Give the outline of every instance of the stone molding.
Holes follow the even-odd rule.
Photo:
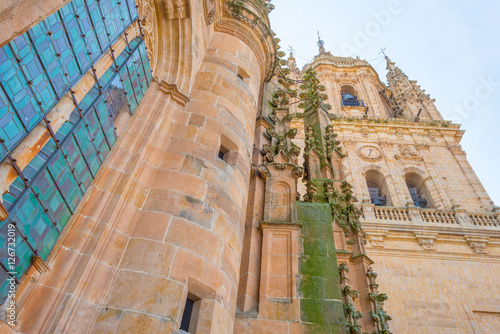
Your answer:
[[[425,257],[429,256],[429,252],[436,253],[432,258],[470,261],[470,260],[486,262],[500,262],[500,257],[497,252],[490,253],[486,249],[488,245],[497,248],[500,246],[500,232],[493,236],[477,234],[472,234],[464,230],[459,233],[456,231],[445,231],[442,229],[434,231],[430,231],[424,227],[410,227],[405,230],[401,228],[387,228],[387,226],[371,226],[367,228],[365,223],[362,223],[363,229],[369,242],[368,246],[368,254],[383,254],[393,256],[408,256]],[[436,246],[438,241],[444,244],[454,243],[459,244],[467,244],[471,249],[472,253],[459,251],[464,248],[457,248],[457,251],[451,252],[445,248],[440,251]],[[387,244],[390,240],[399,241],[414,242],[420,245],[422,249],[420,250],[399,245],[395,247]]]
[[[184,94],[178,90],[177,85],[173,84],[170,84],[164,81],[162,81],[159,86],[159,90],[160,90],[169,95],[171,95],[172,99],[176,102],[180,104],[181,106],[185,107],[189,101],[189,97]]]

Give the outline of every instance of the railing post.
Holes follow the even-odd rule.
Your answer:
[[[420,208],[415,206],[408,206],[408,214],[410,219],[412,223],[417,224],[423,224],[424,222],[423,220],[420,212]]]
[[[455,215],[456,220],[460,225],[469,226],[473,225],[466,210],[457,208],[453,208]]]
[[[371,203],[363,203],[362,206],[363,217],[365,218],[365,221],[376,221],[375,209],[375,205]]]

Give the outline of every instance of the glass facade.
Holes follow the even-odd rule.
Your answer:
[[[152,77],[144,43],[141,38],[134,38],[120,55],[113,54],[114,63],[92,88],[80,103],[73,99],[75,108],[70,118],[54,135],[11,185],[8,193],[3,195],[3,204],[9,212],[9,219],[0,223],[0,303],[6,299],[9,276],[15,277],[18,282],[30,265],[34,255],[46,260],[58,237],[72,215],[116,140],[114,122],[120,112],[133,113],[149,86]],[[73,1],[0,49],[0,139],[4,140],[0,148],[0,160],[7,160],[8,153],[14,149],[57,103],[78,81],[138,17],[134,0],[73,0]],[[15,230],[15,264],[8,260],[8,236],[11,229]]]

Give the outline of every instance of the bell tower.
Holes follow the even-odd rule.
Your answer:
[[[363,318],[358,319],[364,330],[369,318],[378,320],[377,324],[390,325],[391,332],[417,332],[422,325],[420,312],[424,309],[448,309],[448,323],[441,318],[438,311],[429,311],[426,317],[436,330],[450,326],[458,332],[466,332],[470,326],[494,326],[494,316],[479,316],[483,309],[496,314],[494,302],[487,301],[483,304],[469,298],[470,294],[487,294],[490,287],[484,283],[493,272],[498,272],[500,260],[497,243],[500,239],[500,219],[498,207],[494,205],[469,163],[460,144],[464,132],[459,125],[443,119],[430,96],[387,57],[387,84],[383,82],[369,62],[357,58],[339,57],[320,49],[319,54],[305,68],[316,72],[331,107],[328,114],[328,130],[335,134],[342,150],[341,171],[358,201],[353,204],[361,210],[360,227],[365,238],[364,253],[370,260],[369,274],[360,275],[360,269],[354,269],[353,255],[345,256],[342,251],[354,253],[349,247],[349,238],[336,234],[337,257],[341,270],[341,282],[350,279],[350,288],[342,284],[341,288],[346,299],[346,289],[359,289],[352,303],[355,311],[363,313]],[[377,297],[376,302],[385,302],[385,308],[379,316],[363,312],[362,297],[366,276],[368,280],[367,286],[387,292],[388,297]],[[307,149],[310,145],[311,131],[305,119],[294,119],[291,125],[299,130],[293,142]],[[464,287],[450,284],[449,276],[464,283]],[[298,187],[300,193],[308,195],[311,187]],[[496,264],[490,267],[482,263],[487,259]],[[457,266],[468,275],[455,273]],[[346,268],[358,273],[350,277]],[[308,157],[304,156],[305,166],[309,164]],[[444,291],[453,291],[453,298]],[[473,286],[471,293],[465,286]],[[388,314],[392,316],[392,321],[388,322]],[[377,283],[369,281],[377,277]]]

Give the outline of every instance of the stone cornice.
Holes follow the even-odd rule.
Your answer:
[[[394,118],[376,117],[370,116],[366,117],[360,116],[349,116],[333,114],[330,114],[331,121],[337,123],[343,123],[359,125],[389,126],[406,127],[430,129],[440,129],[450,131],[460,131],[460,124],[454,124],[450,121],[440,120],[420,120],[417,122],[400,118]]]
[[[500,238],[500,229],[496,228],[476,227],[473,226],[469,227],[465,227],[462,225],[450,225],[444,226],[444,224],[427,223],[416,225],[418,224],[408,224],[408,222],[382,222],[360,221],[364,231],[365,230],[379,230],[401,232],[428,233],[434,233],[461,236],[470,236],[487,237]]]
[[[451,123],[451,121],[436,121],[424,120],[417,122],[410,121],[405,119],[393,118],[371,117],[342,116],[330,114],[331,123],[336,129],[349,128],[353,131],[364,133],[369,133],[370,128],[374,128],[373,133],[379,133],[383,132],[390,135],[394,131],[398,132],[405,131],[413,134],[422,135],[425,133],[429,140],[435,142],[437,133],[444,137],[451,137],[455,143],[459,143],[465,131],[460,129],[460,125]]]
[[[492,263],[500,263],[500,256],[481,254],[454,253],[450,252],[441,252],[437,251],[427,252],[429,251],[424,252],[420,250],[415,250],[392,248],[367,248],[367,254],[374,256],[388,256],[393,257],[416,258],[433,259],[442,260],[465,261],[481,262]]]

